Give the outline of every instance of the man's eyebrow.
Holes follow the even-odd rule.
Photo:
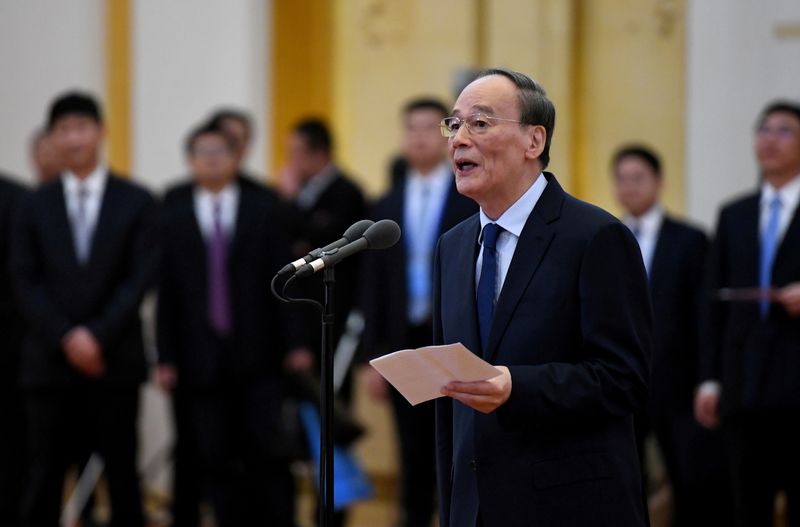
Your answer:
[[[493,114],[494,112],[493,108],[491,106],[481,105],[477,105],[473,106],[473,110],[474,110],[481,113]]]

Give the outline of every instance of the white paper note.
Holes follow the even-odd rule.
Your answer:
[[[500,375],[500,371],[473,353],[460,343],[446,345],[425,347],[412,350],[402,350],[371,360],[370,364],[413,405],[440,397],[442,388],[451,381],[471,382],[488,380]]]

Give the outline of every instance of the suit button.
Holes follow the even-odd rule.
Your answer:
[[[478,464],[477,460],[473,459],[470,462],[470,466],[474,473],[476,470],[477,472]]]

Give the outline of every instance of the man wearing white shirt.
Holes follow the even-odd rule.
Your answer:
[[[643,469],[645,492],[648,488],[644,449],[646,438],[651,432],[657,440],[672,490],[675,525],[686,526],[730,523],[730,496],[724,445],[721,434],[703,429],[694,420],[692,402],[698,374],[702,312],[707,296],[703,287],[708,240],[702,231],[666,213],[660,201],[664,183],[659,155],[643,145],[626,145],[616,151],[612,163],[613,180],[617,198],[624,211],[623,221],[637,239],[648,276],[654,314],[654,348],[651,371],[649,402],[646,408],[636,414],[634,422],[640,461]]]
[[[461,93],[450,116],[441,121],[459,192],[475,200],[482,210],[441,236],[434,264],[433,319],[435,345],[460,342],[498,369],[498,376],[482,382],[452,382],[442,388],[443,397],[436,400],[437,476],[442,527],[641,526],[647,524],[631,416],[646,403],[653,322],[645,272],[636,242],[628,229],[611,215],[564,192],[553,174],[546,172],[556,110],[540,85],[525,75],[502,68],[483,71]]]
[[[222,128],[212,123],[193,130],[187,140],[186,153],[193,180],[173,186],[165,196],[161,232],[164,247],[159,288],[158,323],[158,383],[174,395],[177,430],[176,459],[198,478],[194,492],[191,486],[182,487],[188,494],[180,511],[182,525],[196,524],[198,502],[204,490],[213,507],[217,526],[221,527],[247,525],[292,526],[294,511],[294,487],[287,459],[281,444],[282,364],[299,331],[292,332],[293,321],[270,294],[268,284],[273,274],[291,258],[279,218],[277,199],[262,186],[238,174],[236,143]]]
[[[794,512],[800,503],[800,382],[800,228],[797,206],[800,195],[800,103],[778,101],[766,106],[756,126],[754,146],[761,175],[760,190],[724,206],[720,213],[709,265],[709,285],[712,295],[723,289],[731,290],[739,300],[712,302],[699,386],[695,402],[695,415],[703,425],[713,429],[721,424],[731,443],[731,462],[738,524],[746,526],[769,525],[772,521],[774,499],[779,490],[786,493],[790,526],[800,521]]]
[[[113,525],[142,526],[143,517],[136,463],[139,386],[147,375],[138,306],[154,279],[158,258],[155,229],[157,215],[153,198],[144,189],[110,172],[100,160],[104,129],[99,106],[90,95],[71,92],[57,99],[51,107],[47,127],[65,168],[60,180],[40,186],[21,206],[12,251],[12,272],[28,330],[21,360],[21,381],[26,393],[31,462],[22,507],[22,525],[57,525],[66,468],[79,456],[94,451],[104,460],[110,495]]]

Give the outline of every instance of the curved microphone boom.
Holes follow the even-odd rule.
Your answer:
[[[331,267],[347,257],[367,249],[386,249],[396,244],[401,235],[401,230],[397,223],[391,220],[385,219],[372,224],[364,233],[362,237],[342,247],[323,252],[320,257],[300,267],[294,276],[301,277],[309,276],[327,267]]]
[[[314,249],[305,256],[286,265],[278,272],[278,276],[282,276],[294,273],[304,265],[320,257],[323,253],[335,250],[355,241],[361,238],[365,233],[375,222],[365,219],[355,223],[348,228],[340,239],[333,242],[321,248]]]

